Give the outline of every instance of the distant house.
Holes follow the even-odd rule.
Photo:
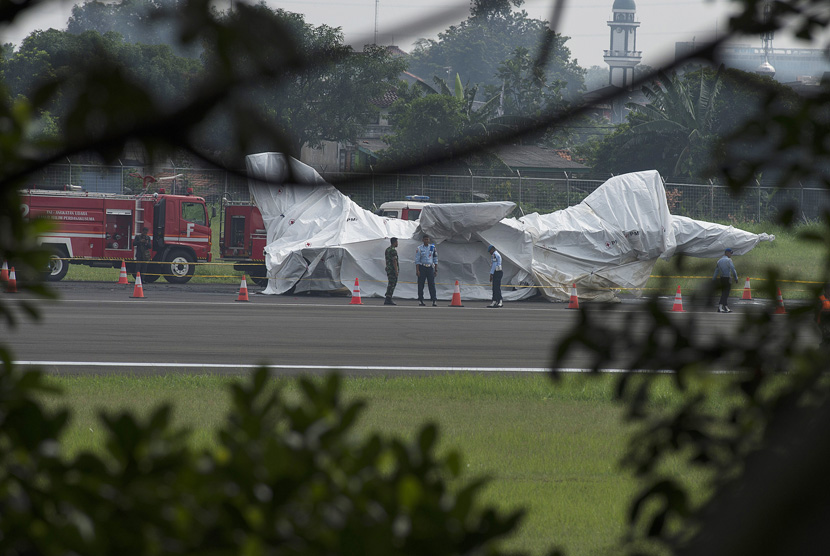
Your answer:
[[[362,134],[352,142],[348,141],[344,142],[322,141],[320,146],[316,148],[304,146],[301,152],[301,160],[323,173],[332,172],[369,172],[372,166],[376,165],[378,160],[377,152],[388,147],[381,139],[393,132],[388,120],[389,109],[398,98],[396,89],[389,89],[380,97],[369,101],[378,108],[375,120],[365,125]],[[399,79],[409,84],[426,81],[410,72],[405,71],[399,75]],[[398,46],[386,46],[387,50],[394,56],[408,56]]]
[[[609,84],[608,86],[590,91],[583,95],[583,101],[593,108],[593,113],[597,116],[602,117],[614,124],[618,124],[626,121],[626,117],[630,111],[625,105],[629,103],[640,104],[647,104],[648,102],[641,90],[627,90]]]
[[[565,171],[568,175],[577,174],[587,174],[591,172],[591,168],[570,159],[565,151],[550,148],[531,145],[513,145],[498,147],[492,151],[511,171],[520,173],[523,177],[562,177]]]

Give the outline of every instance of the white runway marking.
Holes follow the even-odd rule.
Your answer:
[[[148,368],[217,369],[237,369],[241,370],[254,369],[262,367],[273,370],[302,370],[315,371],[326,370],[355,371],[440,372],[467,372],[530,373],[546,373],[552,370],[548,368],[500,367],[407,366],[313,365],[300,364],[290,365],[221,364],[213,363],[114,362],[55,361],[14,361],[14,365],[25,366],[58,367],[100,367],[129,368],[133,367]],[[591,373],[591,369],[569,368],[557,369],[562,373]],[[617,374],[631,372],[625,369],[602,369],[599,373],[610,374]],[[674,372],[669,370],[657,371],[635,371],[647,373],[669,373]]]

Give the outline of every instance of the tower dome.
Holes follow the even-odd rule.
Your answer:
[[[617,10],[636,10],[636,6],[634,0],[615,0],[612,9]]]
[[[755,72],[760,75],[766,75],[772,77],[774,77],[776,70],[769,62],[765,60],[762,64],[761,63]]]

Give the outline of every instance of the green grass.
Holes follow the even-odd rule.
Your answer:
[[[609,551],[625,528],[625,515],[637,482],[620,470],[618,463],[631,430],[621,419],[622,410],[612,399],[615,377],[566,376],[558,385],[545,376],[444,375],[427,377],[355,378],[344,380],[344,393],[348,399],[360,398],[369,402],[358,430],[412,438],[424,422],[436,422],[441,428],[441,449],[458,449],[463,456],[466,479],[484,475],[492,478],[483,500],[507,510],[523,507],[530,510],[519,533],[508,542],[509,547],[542,554],[554,546],[564,547],[569,555],[591,555]],[[226,386],[232,379],[213,376],[172,375],[165,377],[138,377],[116,375],[97,377],[49,377],[66,392],[63,401],[73,409],[73,419],[62,444],[67,454],[99,449],[105,437],[96,416],[99,410],[132,410],[142,415],[161,402],[173,402],[175,422],[193,430],[193,445],[209,448],[214,445],[214,431],[230,409]],[[658,378],[653,404],[669,406],[680,401],[666,378]],[[293,396],[297,396],[294,380],[276,379]],[[696,489],[703,487],[702,477],[687,478]]]

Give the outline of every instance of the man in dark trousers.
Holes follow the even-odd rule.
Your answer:
[[[394,237],[390,239],[390,245],[385,252],[385,266],[388,282],[385,298],[384,305],[397,305],[391,300],[397,283],[399,273],[398,256],[396,249],[398,245],[398,239]]]
[[[135,244],[136,272],[146,275],[147,261],[151,260],[151,248],[152,242],[148,232],[149,231],[147,227],[142,227],[142,233],[135,238]]]
[[[424,299],[424,281],[428,283],[429,290],[433,307],[437,306],[437,297],[435,283],[435,276],[437,276],[438,268],[437,250],[435,245],[431,243],[429,235],[424,235],[422,239],[424,243],[416,248],[415,262],[418,287],[418,296],[419,306],[425,306]]]
[[[738,276],[733,262],[731,259],[733,252],[732,248],[726,248],[723,257],[718,260],[713,278],[715,280],[719,280],[719,285],[721,288],[721,296],[718,308],[718,313],[729,313],[733,311],[728,306],[728,299],[731,288],[731,282],[733,277],[736,284],[738,281]]]
[[[819,304],[817,308],[817,323],[821,337],[820,348],[825,349],[830,349],[830,283],[824,284],[823,293],[819,296]]]
[[[492,285],[492,304],[487,307],[498,308],[503,306],[501,290],[501,283],[503,274],[502,265],[502,258],[500,254],[493,245],[489,245],[488,250],[491,256],[490,277],[490,281]]]

